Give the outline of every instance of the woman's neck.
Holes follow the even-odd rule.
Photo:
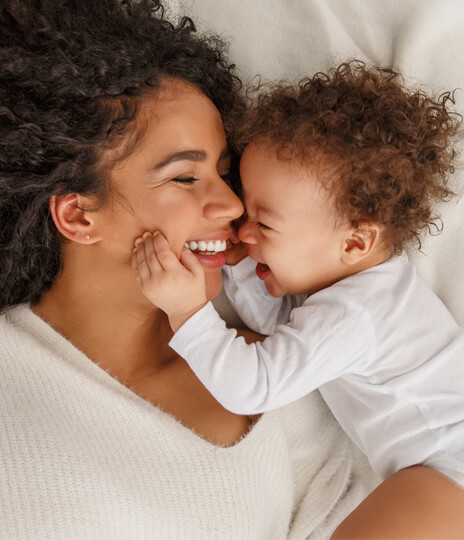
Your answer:
[[[175,358],[174,352],[169,348],[168,343],[172,335],[167,318],[163,312],[150,305],[142,296],[136,286],[116,289],[112,284],[111,278],[99,281],[92,275],[92,280],[84,278],[77,280],[71,272],[63,272],[55,281],[50,290],[43,294],[40,300],[32,309],[38,315],[81,350],[92,360],[108,371],[122,380],[151,375],[158,369],[162,369],[167,363]]]
[[[69,263],[68,257],[63,271],[50,289],[33,308],[33,311],[69,340],[92,360],[141,397],[175,417],[186,426],[213,443],[224,445],[233,444],[250,430],[250,419],[235,415],[224,409],[209,393],[182,358],[177,355],[168,345],[172,333],[167,318],[163,312],[154,308],[144,299],[131,275],[123,270],[108,272],[104,260],[88,262],[79,266]]]

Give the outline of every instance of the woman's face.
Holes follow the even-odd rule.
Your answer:
[[[176,80],[166,84],[154,98],[143,103],[139,115],[142,137],[129,157],[115,165],[111,173],[111,180],[114,190],[113,199],[95,214],[102,240],[99,244],[111,261],[122,266],[131,272],[130,255],[136,238],[146,231],[161,231],[167,239],[173,251],[179,255],[185,242],[214,242],[196,254],[205,271],[207,290],[209,298],[215,297],[221,289],[221,267],[225,263],[224,242],[230,248],[231,222],[243,213],[243,205],[227,184],[230,165],[230,158],[220,115],[213,103],[195,87],[183,81]]]

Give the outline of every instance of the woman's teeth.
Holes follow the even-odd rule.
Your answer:
[[[207,254],[213,254],[227,250],[226,249],[226,240],[220,241],[221,240],[211,241],[201,241],[195,242],[197,241],[186,242],[184,245],[192,251],[196,251],[203,252]]]

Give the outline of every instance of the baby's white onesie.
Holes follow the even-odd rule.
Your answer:
[[[179,329],[170,342],[171,347],[186,359],[199,378],[220,403],[238,414],[255,414],[282,406],[318,388],[340,424],[366,455],[375,471],[384,479],[401,468],[421,463],[436,468],[464,486],[464,333],[440,300],[416,274],[415,268],[404,255],[392,257],[384,263],[346,278],[308,297],[271,298],[254,273],[255,262],[248,259],[228,271],[227,284],[232,304],[244,321],[256,331],[272,334],[262,342],[249,345],[231,329],[227,329],[210,302]]]

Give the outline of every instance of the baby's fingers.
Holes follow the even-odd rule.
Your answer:
[[[137,282],[141,285],[141,279],[139,274],[139,270],[137,260],[137,249],[135,246],[131,254],[131,258],[130,260],[132,269],[134,270]]]
[[[171,249],[167,241],[163,235],[157,230],[153,235],[153,240],[154,252],[159,263],[164,270],[169,271],[178,270],[181,266],[178,259],[174,253]]]
[[[189,248],[185,247],[182,251],[180,257],[180,261],[187,270],[196,275],[200,274],[203,275],[203,268],[196,257]]]
[[[145,240],[141,238],[136,240],[135,247],[132,253],[131,260],[132,266],[136,273],[137,280],[141,283],[147,280],[151,277],[152,269],[147,258],[145,247]]]
[[[159,264],[154,251],[153,240],[153,235],[149,232],[145,232],[142,237],[142,242],[146,261],[152,272],[156,271],[160,269]]]

